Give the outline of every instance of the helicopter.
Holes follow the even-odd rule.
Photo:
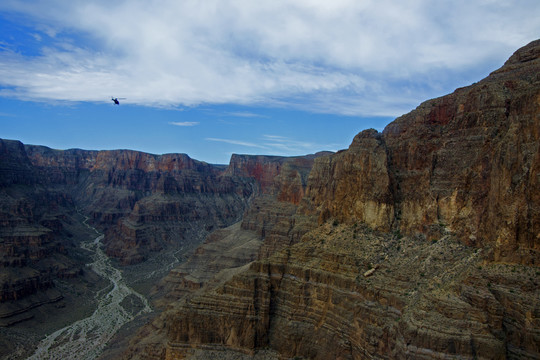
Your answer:
[[[124,100],[127,98],[117,98],[111,97],[111,99],[114,103],[116,105],[120,105],[119,100]]]

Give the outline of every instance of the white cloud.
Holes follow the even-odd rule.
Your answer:
[[[183,127],[188,127],[195,126],[199,124],[199,122],[186,121],[184,122],[169,122],[170,125],[173,125]]]
[[[42,38],[41,55],[29,57],[17,52],[0,49],[0,85],[11,89],[2,91],[2,95],[41,100],[104,101],[112,94],[129,98],[130,103],[152,106],[165,106],[232,103],[255,105],[286,106],[316,111],[355,115],[399,115],[431,96],[443,94],[478,78],[469,79],[465,76],[484,76],[505,60],[516,49],[537,37],[540,32],[540,1],[522,0],[515,2],[488,0],[457,0],[452,2],[372,0],[309,0],[287,1],[195,0],[150,2],[141,0],[119,1],[22,1],[6,0],[0,4],[0,12],[23,14],[35,25],[31,36]]]
[[[267,135],[262,135],[262,142],[264,146],[272,150],[272,154],[279,155],[303,155],[314,152],[321,151],[321,149],[335,151],[339,144],[322,144],[311,142],[301,141],[278,135]]]
[[[235,117],[252,118],[268,118],[268,116],[263,115],[255,113],[249,112],[231,112],[227,113],[227,115]]]
[[[249,147],[266,149],[266,147],[259,144],[254,143],[240,140],[229,139],[211,138],[205,138],[205,140],[210,141],[228,143],[228,144],[244,146]]]
[[[262,135],[257,143],[235,139],[213,138],[206,138],[205,140],[209,141],[226,143],[231,145],[235,145],[259,149],[264,149],[266,154],[285,156],[293,156],[304,155],[321,151],[321,149],[335,151],[340,146],[337,144],[321,144],[310,142],[301,141],[278,135]]]

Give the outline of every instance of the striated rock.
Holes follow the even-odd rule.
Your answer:
[[[255,179],[261,193],[276,195],[278,200],[298,204],[304,194],[308,176],[311,169],[316,158],[332,154],[329,152],[321,152],[311,155],[296,157],[264,156],[241,155],[233,154],[225,174],[232,176],[246,177]]]
[[[201,242],[210,231],[227,226],[239,220],[256,188],[265,188],[264,178],[245,172],[240,177],[220,166],[211,165],[191,159],[185,154],[154,155],[130,150],[90,151],[77,149],[55,150],[42,146],[24,145],[17,141],[0,140],[0,165],[2,206],[0,210],[2,265],[5,269],[27,268],[30,277],[5,277],[3,284],[2,301],[15,301],[22,305],[21,300],[52,288],[54,279],[76,276],[81,272],[67,257],[66,247],[73,247],[74,243],[63,230],[62,222],[67,221],[76,210],[88,214],[92,222],[105,233],[104,245],[107,255],[118,258],[124,266],[144,261],[150,253],[172,249],[188,249]],[[280,200],[296,204],[303,195],[308,173],[316,155],[304,158],[263,157],[261,166],[273,162],[279,164],[271,179],[278,184]],[[46,259],[48,266],[40,265]]]
[[[257,260],[227,280],[199,290],[177,302],[151,325],[162,337],[151,345],[151,356],[128,353],[127,357],[173,359],[193,356],[193,347],[200,352],[228,354],[242,352],[252,356],[262,349],[273,349],[281,358],[338,359],[425,359],[458,358],[499,359],[536,358],[540,357],[540,293],[538,263],[539,256],[540,162],[540,41],[536,41],[517,51],[502,68],[478,83],[441,98],[425,102],[414,111],[395,120],[380,134],[371,129],[358,134],[348,150],[316,160],[307,182],[299,208],[275,207],[275,198],[265,196],[254,200],[241,225],[265,239]],[[234,170],[239,174],[255,174],[262,184],[261,193],[278,194],[280,189],[269,178],[279,173],[276,161],[263,167],[246,158],[238,158]],[[283,176],[291,184],[295,184],[295,176]]]
[[[363,222],[374,228],[388,231],[395,227],[408,234],[423,233],[430,238],[439,238],[447,231],[455,233],[465,243],[479,247],[495,246],[495,259],[515,262],[537,264],[540,256],[540,229],[534,219],[540,217],[540,181],[538,175],[540,167],[540,141],[539,136],[540,60],[537,56],[540,42],[536,41],[517,51],[503,67],[480,82],[441,98],[427,101],[410,113],[395,120],[380,135],[374,130],[367,130],[357,135],[348,150],[317,160],[311,173],[303,203],[303,212],[319,214],[319,224],[330,218],[347,222]]]
[[[26,153],[24,146],[21,142],[13,140],[8,140],[0,139],[0,186],[4,187],[14,184],[26,184],[28,185],[36,183],[37,179]]]
[[[252,232],[241,228],[240,222],[226,228],[214,231],[187,261],[171,271],[164,279],[159,291],[165,292],[167,302],[180,300],[186,295],[207,286],[212,286],[213,282],[223,282],[225,278],[228,278],[240,268],[256,259],[258,250],[262,243],[258,236]]]
[[[391,190],[386,148],[381,135],[374,130],[366,130],[356,136],[348,150],[340,152],[334,155],[317,159],[310,175],[305,200],[306,212],[316,212],[319,216],[319,223],[323,223],[331,217],[341,221],[363,222],[374,228],[389,231],[394,221],[394,199]]]
[[[538,355],[538,303],[539,287],[532,268],[518,267],[519,274],[514,275],[511,265],[484,264],[480,253],[447,237],[431,244],[412,238],[398,238],[351,226],[335,226],[328,223],[307,234],[303,241],[266,260],[253,263],[248,270],[235,276],[220,287],[207,291],[180,304],[167,319],[168,339],[164,359],[182,358],[192,346],[212,349],[253,351],[269,347],[277,351],[284,358],[301,357],[313,359],[409,358],[429,359],[452,356],[492,359],[501,358],[533,358]],[[366,278],[363,274],[375,266],[378,270]],[[505,311],[509,305],[512,301],[512,311]]]
[[[25,145],[25,150],[32,165],[39,178],[39,182],[44,185],[58,184],[67,185],[76,185],[94,166],[98,152],[76,149],[64,150],[56,150],[43,146]]]
[[[245,265],[256,259],[258,250],[262,243],[258,235],[249,230],[242,229],[239,222],[229,227],[214,231],[187,261],[171,271],[160,283],[155,292],[163,295],[156,303],[159,307],[168,308],[165,313],[140,330],[137,336],[131,342],[130,348],[125,356],[149,358],[159,358],[165,356],[165,349],[163,345],[167,340],[164,322],[167,318],[167,313],[174,312],[175,305],[196,293],[215,287],[229,279],[235,274],[245,269]]]
[[[190,246],[197,242],[201,242],[210,230],[226,226],[239,217],[239,212],[245,206],[243,198],[235,194],[226,194],[206,195],[198,194],[170,195],[156,194],[145,197],[135,203],[131,212],[117,221],[116,225],[109,228],[104,242],[108,255],[121,259],[124,264],[135,263],[144,260],[147,253],[151,251],[159,251],[173,245],[177,247],[186,245]]]
[[[540,47],[540,41],[536,41],[517,51],[503,67],[479,83],[460,89],[445,97],[425,102],[414,111],[397,119],[386,127],[383,133],[389,156],[389,171],[396,201],[396,212],[400,228],[406,232],[425,232],[428,226],[438,224],[457,234],[462,241],[477,246],[496,246],[495,258],[524,263],[538,264],[540,245],[540,225],[532,220],[540,216],[540,180],[538,176],[540,167],[540,105],[540,58],[534,57]]]
[[[216,228],[227,226],[239,219],[251,194],[252,180],[222,175],[223,168],[196,161],[183,154],[156,155],[124,150],[113,151],[55,150],[43,146],[25,145],[17,141],[0,140],[0,264],[3,275],[0,279],[0,310],[4,325],[16,322],[15,317],[34,307],[47,302],[43,298],[58,299],[62,296],[47,297],[43,294],[52,292],[55,280],[80,276],[82,264],[71,258],[76,239],[63,226],[79,211],[89,215],[94,224],[107,234],[104,243],[108,254],[118,258],[124,265],[144,261],[150,252],[171,248],[188,248],[203,241],[205,234]]]
[[[144,261],[149,253],[159,251],[172,245],[181,246],[184,241],[199,242],[204,239],[205,231],[228,225],[238,220],[246,205],[245,201],[250,195],[251,180],[221,175],[222,168],[194,160],[183,154],[156,155],[128,150],[100,151],[88,151],[75,149],[62,151],[39,146],[26,146],[29,157],[43,184],[63,185],[67,193],[71,194],[79,207],[90,216],[94,224],[102,229],[106,235],[104,242],[107,254],[117,258],[125,265]],[[201,234],[196,234],[195,228],[201,229]]]
[[[206,240],[185,263],[172,270],[169,274],[155,290],[161,297],[156,302],[160,307],[168,309],[150,324],[142,328],[132,342],[129,350],[123,355],[127,358],[164,358],[166,350],[168,319],[176,313],[176,307],[197,294],[202,294],[223,284],[236,274],[245,270],[249,263],[258,258],[267,258],[274,253],[299,241],[302,235],[316,225],[309,216],[296,214],[299,196],[304,193],[308,175],[314,159],[327,153],[292,158],[236,156],[236,170],[227,170],[228,175],[237,174],[247,178],[254,177],[257,181],[254,185],[262,189],[260,193],[253,198],[241,222],[224,229],[217,230],[208,236]],[[264,177],[258,177],[261,173],[251,173],[245,169],[262,169],[266,167],[274,170],[272,186],[269,181],[258,182]],[[240,158],[246,161],[250,166],[240,167]],[[230,356],[235,359],[242,355],[235,353]],[[200,354],[203,358],[208,355]]]
[[[44,304],[59,301],[63,295],[53,287],[55,279],[77,276],[81,271],[81,265],[68,257],[68,253],[74,245],[69,232],[65,230],[64,223],[69,220],[66,214],[67,209],[74,205],[69,195],[55,189],[45,188],[42,184],[43,180],[30,162],[23,144],[16,141],[0,140],[0,326],[9,326],[33,317],[28,311]]]

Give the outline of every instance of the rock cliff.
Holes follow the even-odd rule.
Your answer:
[[[241,227],[263,237],[258,259],[221,282],[209,280],[198,285],[199,290],[170,303],[168,310],[140,333],[143,340],[160,333],[161,340],[151,342],[142,352],[128,351],[125,358],[198,358],[218,352],[220,357],[251,358],[271,348],[275,358],[340,359],[409,359],[469,358],[473,359],[538,358],[540,354],[540,276],[539,267],[540,233],[540,41],[536,41],[517,51],[501,68],[482,81],[443,97],[425,102],[415,110],[395,120],[380,134],[370,129],[358,134],[347,150],[315,160],[300,201],[292,201],[293,207],[275,205],[275,197],[259,197],[245,217]],[[276,186],[276,163],[267,168],[248,165],[261,181],[263,193],[275,194],[287,186]],[[198,271],[196,266],[181,276]]]
[[[78,243],[85,234],[85,227],[80,224],[85,214],[93,224],[106,234],[104,242],[106,252],[124,264],[131,264],[143,261],[153,252],[171,249],[188,249],[201,243],[209,231],[230,225],[241,217],[253,189],[253,179],[222,175],[223,168],[194,160],[183,154],[155,155],[128,150],[106,151],[91,151],[76,149],[62,151],[41,146],[25,145],[17,141],[0,140],[0,267],[0,325],[9,325],[30,317],[27,311],[40,305],[61,299],[62,295],[53,284],[59,279],[80,276],[83,272],[84,259],[77,253]]]
[[[42,180],[34,168],[28,157],[23,144],[17,141],[0,140],[0,320],[0,327],[13,324],[32,316],[27,311],[43,304],[59,301],[63,296],[54,287],[53,279],[74,277],[82,272],[81,265],[69,256],[74,245],[70,238],[71,234],[64,225],[72,220],[66,210],[74,205],[70,196],[58,190],[46,188],[41,184]]]
[[[78,211],[89,216],[94,225],[104,231],[106,252],[127,265],[143,261],[154,252],[200,245],[186,262],[175,269],[155,288],[162,313],[140,331],[123,357],[133,359],[223,358],[388,359],[435,359],[446,358],[483,359],[540,358],[540,40],[519,49],[502,67],[483,80],[441,98],[430,100],[388,125],[382,133],[367,129],[356,136],[349,148],[334,154],[324,153],[303,157],[284,157],[233,155],[228,169],[199,162],[181,154],[155,155],[126,150],[108,151],[56,150],[0,139],[0,190],[1,320],[4,325],[23,320],[28,309],[61,298],[54,279],[81,275],[81,263],[70,256],[76,243],[71,233]]]
[[[219,167],[194,160],[183,154],[156,155],[128,150],[100,151],[71,150],[61,151],[39,146],[26,146],[29,158],[44,183],[64,186],[82,212],[90,216],[94,224],[106,232],[104,244],[108,255],[118,258],[124,265],[144,261],[149,252],[162,250],[174,243],[176,247],[187,239],[196,238],[191,242],[200,242],[204,236],[199,233],[231,224],[241,216],[250,193],[250,180],[221,175]]]
[[[479,83],[460,89],[445,97],[425,102],[414,111],[397,119],[384,130],[383,136],[388,148],[391,175],[396,202],[396,211],[400,228],[406,232],[423,231],[431,224],[442,224],[457,235],[463,242],[477,247],[494,246],[496,259],[538,265],[540,224],[535,220],[539,218],[540,168],[539,132],[540,100],[540,75],[539,42],[535,41],[517,52],[501,68]]]
[[[421,233],[438,238],[443,234],[437,229],[444,228],[454,233],[464,243],[478,247],[494,246],[496,259],[527,264],[538,264],[540,245],[540,225],[534,219],[539,219],[540,169],[539,131],[540,101],[540,60],[538,56],[539,41],[535,41],[517,52],[498,70],[482,81],[441,98],[427,101],[410,113],[402,116],[387,126],[381,135],[370,129],[357,135],[348,150],[316,162],[310,177],[305,200],[307,211],[317,211],[321,222],[331,217],[344,221],[361,221],[376,229],[388,230],[394,228],[408,234]]]
[[[216,166],[194,160],[183,154],[154,155],[130,150],[98,151],[76,149],[56,150],[42,146],[24,145],[18,141],[0,140],[0,194],[2,201],[0,212],[0,243],[2,266],[0,305],[1,324],[9,325],[30,317],[28,310],[45,303],[59,300],[63,296],[54,285],[57,279],[81,276],[84,262],[76,250],[81,236],[88,236],[80,226],[83,215],[88,216],[91,223],[105,233],[104,244],[107,254],[118,259],[124,265],[139,263],[158,252],[173,251],[179,256],[201,243],[209,232],[231,225],[241,219],[253,196],[260,193],[270,197],[273,205],[280,197],[292,210],[303,196],[309,171],[316,155],[302,157],[232,156],[232,167]],[[265,228],[272,225],[263,225],[260,234],[254,235],[255,255],[259,249]],[[248,222],[242,232],[251,233],[247,228],[261,226],[254,221]],[[269,169],[266,181],[256,169]],[[248,260],[252,260],[257,256],[252,254]]]

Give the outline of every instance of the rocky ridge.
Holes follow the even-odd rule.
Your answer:
[[[214,229],[230,225],[241,217],[253,190],[253,179],[222,175],[224,167],[196,161],[183,154],[153,155],[129,150],[107,151],[91,151],[76,149],[61,151],[41,146],[27,145],[11,140],[0,140],[0,251],[1,274],[0,279],[0,325],[11,325],[32,317],[31,310],[44,304],[61,301],[63,294],[55,285],[57,280],[86,276],[84,255],[78,248],[79,241],[89,235],[81,223],[84,214],[88,216],[93,225],[105,232],[105,249],[108,255],[115,257],[123,264],[131,264],[143,261],[153,253],[166,249],[174,249],[186,252],[203,241],[205,235]]]
[[[105,233],[104,245],[106,253],[125,265],[136,264],[164,251],[172,252],[177,259],[203,241],[206,235],[216,229],[225,227],[239,220],[244,210],[257,194],[274,195],[274,191],[251,168],[241,163],[235,165],[238,175],[226,170],[226,166],[212,165],[194,160],[183,154],[155,155],[126,150],[106,151],[72,150],[55,150],[43,146],[25,145],[17,141],[0,140],[0,195],[3,199],[0,213],[2,221],[0,244],[2,251],[2,290],[0,301],[1,326],[9,326],[34,317],[32,310],[48,303],[59,302],[58,311],[67,305],[60,300],[73,301],[73,293],[64,300],[65,290],[74,284],[58,284],[59,279],[77,278],[82,282],[95,281],[95,277],[82,266],[87,260],[77,247],[80,241],[93,234],[86,234],[81,222],[85,214],[91,223]],[[304,191],[306,179],[315,156],[287,158],[235,156],[249,163],[256,157],[259,167],[266,168],[279,164],[273,171],[274,181],[284,183],[291,177],[291,186],[278,196],[298,202]],[[240,227],[239,223],[232,228],[245,234],[246,242],[244,253],[239,255],[233,251],[230,262],[217,261],[212,270],[229,267],[236,262],[244,263],[254,260],[261,244],[260,236]],[[222,254],[219,243],[215,255]],[[288,175],[286,179],[279,178],[282,172]],[[201,283],[207,280],[203,273]],[[6,343],[6,352],[12,347]],[[79,289],[76,293],[87,292]],[[251,226],[260,226],[254,222]]]
[[[316,159],[297,207],[265,196],[254,202],[254,215],[244,217],[242,228],[260,233],[263,243],[258,259],[223,281],[207,280],[198,290],[169,303],[168,311],[140,332],[140,340],[159,333],[162,338],[146,348],[143,344],[125,353],[125,358],[201,358],[201,351],[239,358],[255,356],[269,349],[276,352],[268,357],[321,359],[406,358],[424,359],[447,358],[538,358],[540,354],[540,289],[539,285],[540,215],[540,41],[536,41],[517,51],[504,66],[486,79],[441,98],[427,101],[389,125],[381,134],[369,129],[356,136],[348,150]],[[183,274],[184,278],[197,271],[195,267]]]

